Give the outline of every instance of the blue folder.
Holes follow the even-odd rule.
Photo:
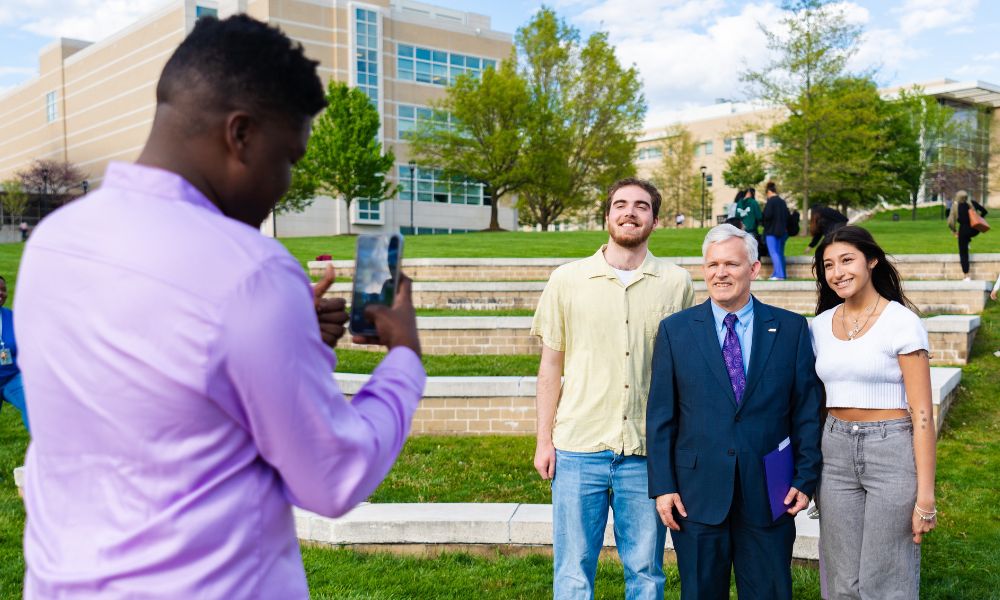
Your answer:
[[[774,521],[787,512],[788,505],[784,504],[784,500],[790,490],[794,469],[791,444],[789,438],[785,438],[777,448],[763,457],[763,464],[772,517]]]

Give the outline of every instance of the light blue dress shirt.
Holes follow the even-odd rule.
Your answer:
[[[744,372],[747,373],[752,346],[753,326],[753,296],[746,305],[735,313],[737,317],[737,321],[735,325],[735,330],[740,343],[743,362]],[[727,331],[724,320],[728,313],[711,301],[711,306],[715,322],[716,330],[721,350]]]

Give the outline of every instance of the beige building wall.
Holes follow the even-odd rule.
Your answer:
[[[155,86],[164,64],[195,23],[200,8],[214,10],[222,18],[240,11],[278,27],[303,45],[308,56],[320,62],[319,73],[325,84],[334,79],[354,85],[358,74],[355,54],[358,49],[356,9],[363,9],[377,14],[377,105],[383,117],[382,142],[396,154],[397,165],[406,165],[410,159],[407,142],[398,135],[398,105],[425,107],[444,97],[445,86],[397,79],[397,46],[402,44],[500,61],[508,56],[513,42],[510,34],[491,30],[489,17],[402,0],[334,1],[290,0],[175,0],[125,29],[95,44],[60,38],[41,51],[38,77],[0,96],[0,179],[6,179],[36,159],[66,160],[82,168],[92,188],[99,185],[110,160],[135,161],[148,135],[155,110]],[[342,201],[321,198],[303,214],[278,217],[281,235],[314,235],[343,233],[350,218],[355,230],[393,230],[409,223],[409,203],[396,200],[384,202],[377,222],[365,223],[353,209],[349,216]],[[489,207],[416,202],[417,226],[435,229],[486,227],[489,219]],[[516,227],[516,210],[501,206],[503,227]],[[271,232],[274,224],[265,224],[263,231]]]

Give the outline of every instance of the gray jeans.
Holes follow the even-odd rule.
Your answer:
[[[912,514],[916,496],[916,476],[911,421],[910,417],[878,422],[846,422],[829,415],[824,427],[822,443],[823,464],[819,495],[820,509],[820,551],[824,562],[827,599],[913,600],[919,597],[920,546],[912,541]]]

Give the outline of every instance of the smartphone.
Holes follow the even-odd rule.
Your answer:
[[[373,336],[377,334],[374,323],[365,318],[364,312],[367,305],[374,304],[392,306],[398,285],[403,248],[403,236],[399,233],[386,235],[359,235],[357,239],[356,256],[349,324],[351,332],[356,335]]]

